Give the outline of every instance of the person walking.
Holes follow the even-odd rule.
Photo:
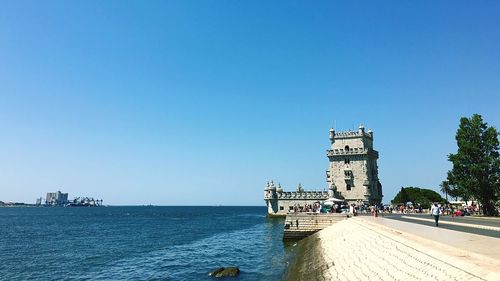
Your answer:
[[[440,208],[437,203],[434,203],[432,207],[431,208],[431,214],[434,216],[436,227],[438,227],[439,216],[441,212]]]

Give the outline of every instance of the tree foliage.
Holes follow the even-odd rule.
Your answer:
[[[419,205],[423,208],[429,208],[433,202],[444,202],[444,199],[436,192],[432,190],[415,187],[401,187],[401,189],[391,202],[395,204],[404,204],[410,202],[415,205]]]
[[[448,179],[452,192],[466,200],[474,199],[480,202],[486,215],[496,215],[495,203],[499,199],[500,193],[500,164],[498,132],[495,128],[490,126],[482,119],[481,115],[475,114],[470,118],[461,118],[459,127],[456,134],[456,139],[458,147],[457,153],[448,155],[449,161],[453,163],[453,168],[448,173]]]
[[[459,195],[455,186],[451,185],[447,179],[440,184],[440,191],[445,194],[446,198],[445,196],[446,201],[448,201],[448,196],[454,197],[455,201],[458,199]]]
[[[443,181],[440,185],[440,191],[445,194],[446,198],[445,196],[446,201],[448,201],[448,196],[450,192],[450,186],[448,181]]]

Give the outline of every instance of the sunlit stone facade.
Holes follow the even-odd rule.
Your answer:
[[[377,160],[379,156],[378,152],[373,149],[373,133],[370,129],[366,133],[362,124],[357,131],[351,131],[337,132],[330,128],[330,137],[331,147],[327,152],[327,156],[329,160],[329,165],[326,174],[326,179],[328,186],[349,202],[353,202],[357,204],[379,204],[382,199],[382,186],[378,177],[378,171]]]
[[[379,204],[382,199],[382,186],[379,181],[377,161],[379,153],[373,149],[373,133],[370,129],[366,133],[363,124],[355,131],[349,131],[337,132],[331,128],[329,137],[331,146],[327,151],[327,155],[329,162],[326,174],[326,180],[328,187],[328,191],[305,191],[300,184],[295,192],[287,192],[282,189],[280,185],[276,186],[273,181],[268,182],[264,190],[264,199],[267,205],[269,215],[284,215],[295,208],[293,206],[303,206],[317,202],[321,202],[331,197],[342,198],[350,203],[354,203],[358,205],[365,204]]]

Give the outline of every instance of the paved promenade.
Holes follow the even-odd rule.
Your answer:
[[[500,232],[500,227],[498,226],[491,226],[479,224],[475,224],[460,222],[449,221],[447,220],[441,219],[440,224],[443,225],[452,225],[468,227],[483,229],[488,230],[496,231]],[[433,218],[428,217],[402,216],[402,218],[406,219],[423,221],[433,223],[435,222]]]
[[[357,217],[340,222],[317,233],[299,242],[296,261],[291,267],[285,279],[290,280],[500,280],[500,261],[495,257],[500,251],[495,252],[500,246],[500,239],[468,234],[464,236],[459,232],[381,218]],[[482,244],[484,249],[489,245],[492,249],[484,255],[478,250],[472,252],[467,250],[467,239],[475,240],[469,246],[473,247]],[[451,235],[454,237],[451,243],[441,242]],[[461,248],[453,246],[457,240],[464,244]],[[439,241],[432,240],[432,236],[445,237]],[[427,233],[426,237],[422,237],[419,233]]]
[[[500,261],[500,239],[497,232],[489,237],[485,235],[495,231],[482,231],[479,235],[471,231],[471,229],[478,229],[477,225],[473,222],[469,223],[467,227],[460,228],[470,232],[457,231],[446,228],[446,224],[442,224],[440,218],[440,227],[434,227],[434,220],[429,226],[412,223],[412,221],[406,222],[400,221],[396,221],[392,219],[376,219],[368,217],[364,219],[394,230],[406,233],[406,236],[411,236],[412,240],[420,241],[420,243],[427,244],[431,247],[446,245],[451,247],[455,250],[462,250],[462,254],[477,255]],[[490,219],[495,220],[500,224],[500,219]],[[500,268],[497,269],[500,273]],[[430,242],[435,242],[434,244]]]
[[[444,229],[455,230],[462,232],[476,234],[493,237],[500,238],[500,218],[486,217],[462,217],[440,216],[439,223],[440,228]],[[434,226],[435,224],[434,220],[429,214],[385,214],[384,217],[396,220],[403,221],[430,226]]]

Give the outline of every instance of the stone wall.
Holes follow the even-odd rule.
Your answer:
[[[302,199],[283,199],[267,200],[268,212],[269,216],[286,216],[291,210],[292,212],[295,205],[303,206],[308,205],[312,205],[316,202],[322,202],[328,198],[328,197],[324,198],[320,198]]]
[[[344,220],[351,216],[348,214],[327,214],[305,213],[289,213],[286,217],[284,227],[284,235],[283,240],[299,240],[309,236],[325,228],[330,226],[339,221]]]

